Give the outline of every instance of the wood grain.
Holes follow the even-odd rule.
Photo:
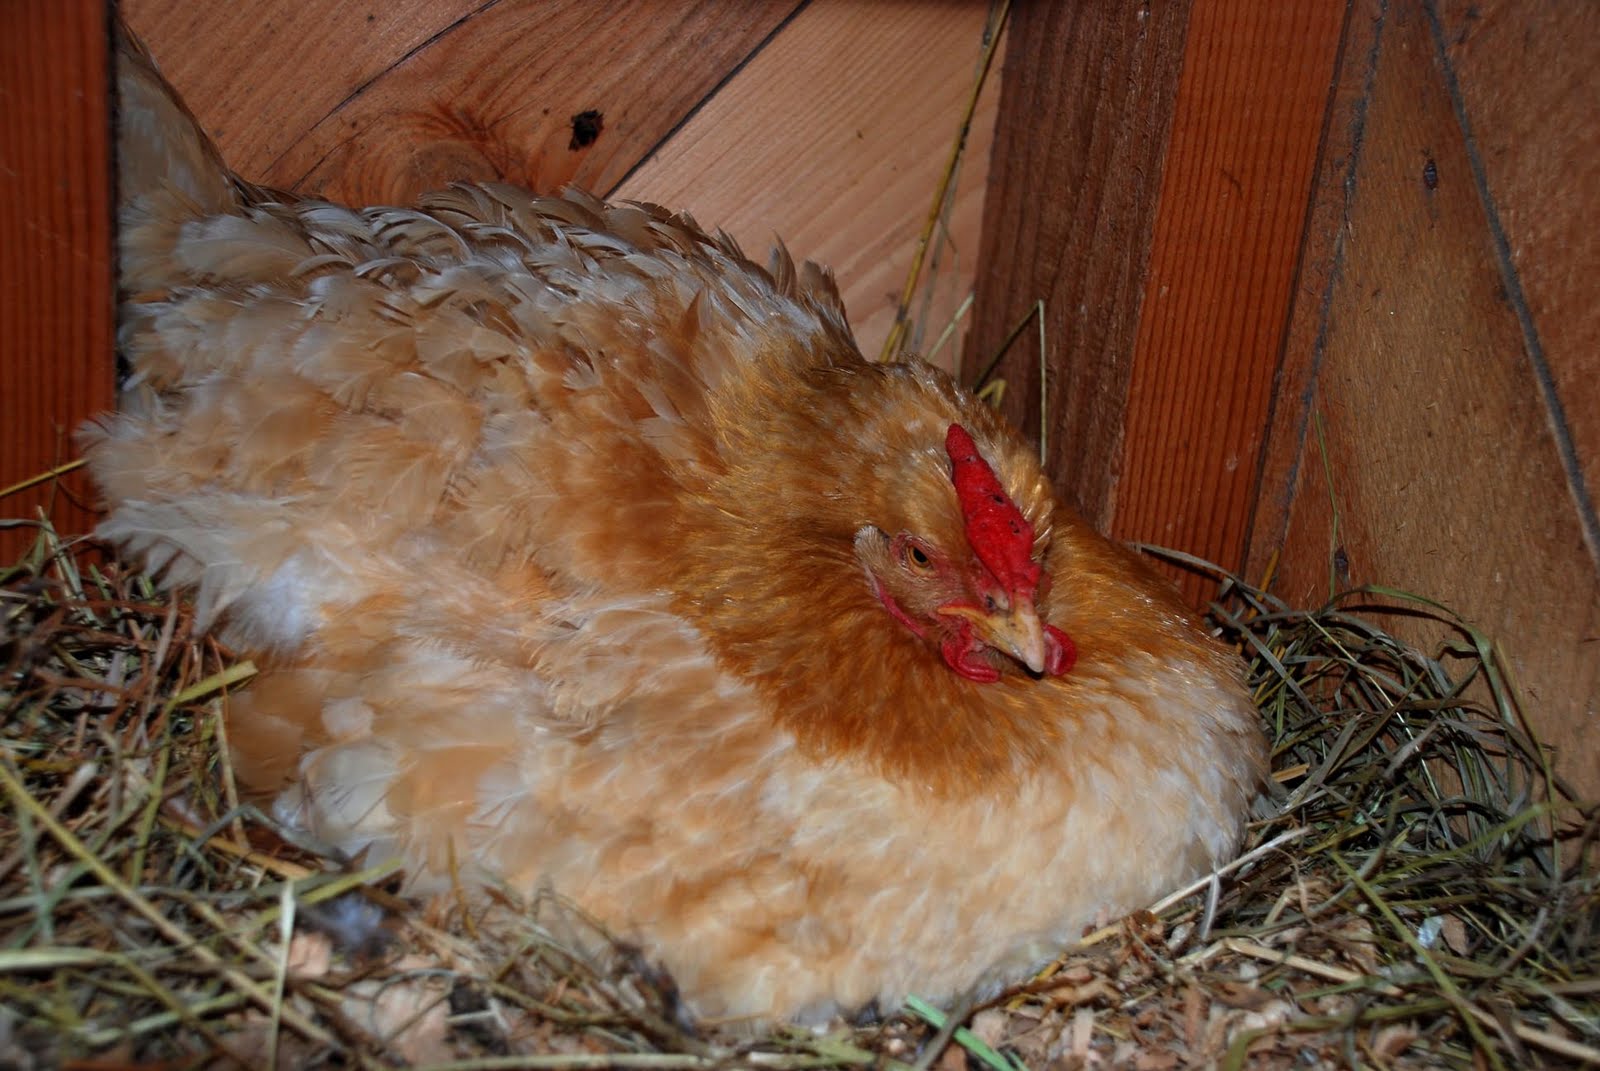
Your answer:
[[[1479,181],[1490,202],[1510,300],[1523,320],[1525,343],[1546,397],[1549,419],[1562,444],[1570,491],[1583,522],[1591,553],[1600,563],[1600,523],[1595,516],[1600,481],[1600,290],[1600,231],[1593,218],[1600,207],[1600,4],[1541,0],[1443,0],[1435,20],[1436,47],[1445,49],[1459,116],[1469,136],[1471,174],[1446,177],[1453,181]]]
[[[1302,444],[1278,583],[1279,592],[1295,604],[1316,604],[1334,587],[1381,582],[1442,600],[1503,646],[1534,725],[1565,753],[1562,769],[1589,793],[1600,791],[1600,751],[1592,747],[1592,726],[1600,697],[1600,585],[1571,497],[1518,317],[1508,301],[1489,211],[1470,177],[1469,145],[1459,124],[1426,14],[1418,0],[1389,3],[1376,36],[1376,62],[1353,172],[1344,187],[1344,235],[1321,327],[1322,353],[1314,375],[1311,432]],[[1524,116],[1517,124],[1526,137],[1540,137],[1538,124]],[[1433,634],[1402,621],[1398,627],[1426,643]],[[1430,159],[1437,184],[1424,177]]]
[[[106,8],[95,0],[48,4],[7,4],[0,7],[0,168],[0,353],[4,355],[4,414],[0,422],[0,486],[8,486],[74,457],[70,431],[83,419],[108,405],[113,394],[110,193]],[[45,506],[62,534],[81,533],[90,527],[92,494],[76,475],[60,483],[9,496],[0,505],[0,517],[29,518]],[[0,531],[0,553],[8,563],[33,539],[31,531]]]
[[[485,0],[393,0],[384,4],[294,3],[283,0],[246,0],[185,3],[174,0],[119,0],[122,17],[154,54],[164,75],[172,82],[235,170],[252,180],[280,186],[293,185],[296,178],[280,169],[282,159],[307,131],[404,57],[488,4]]]
[[[848,0],[815,0],[617,190],[618,195],[687,208],[704,224],[726,229],[756,256],[780,237],[795,256],[826,264],[836,272],[855,333],[865,352],[875,355],[890,327],[918,233],[929,210],[975,77],[988,5],[963,2],[885,4]],[[974,120],[942,253],[936,261],[930,301],[912,310],[924,328],[910,348],[926,352],[972,287],[999,82],[993,76]],[[948,366],[953,350],[939,356]]]
[[[1066,502],[1104,530],[1110,522],[1134,342],[1167,141],[1183,59],[1190,0],[1156,0],[1136,6],[1107,0],[1095,3],[1021,4],[1015,9],[1005,59],[976,283],[977,301],[965,368],[970,381],[1039,298],[1045,300],[1048,355],[1049,467]],[[1005,412],[1028,436],[1040,434],[1038,350],[1031,329],[1004,357],[996,373],[1007,381]]]
[[[1385,0],[1352,0],[1328,108],[1290,306],[1290,316],[1268,416],[1243,569],[1246,578],[1265,585],[1275,572],[1300,476],[1313,415],[1316,380],[1325,351],[1327,315],[1346,240],[1347,191],[1354,180],[1376,74]]]
[[[1233,569],[1241,567],[1275,375],[1280,359],[1323,126],[1344,26],[1343,5],[1260,4],[1249,0],[1203,0],[1191,15],[1134,348],[1116,483],[1112,486],[1111,533],[1123,538],[1175,547]],[[1190,601],[1201,605],[1215,590],[1214,579],[1173,572]]]
[[[325,5],[338,19],[325,29],[316,24],[324,6],[257,0],[250,19],[230,5],[186,5],[167,0],[145,0],[152,52],[186,99],[206,101],[222,88],[230,54],[278,53],[255,81],[228,84],[227,108],[196,108],[232,166],[253,180],[357,204],[398,202],[455,180],[502,181],[549,191],[571,182],[605,193],[655,147],[784,21],[797,0],[765,0],[750,4],[654,2],[605,6],[580,0],[506,0],[494,4],[421,2],[373,13],[352,5]],[[602,114],[600,137],[587,147],[573,147],[573,115],[592,110]],[[205,62],[183,63],[188,53],[205,57]],[[304,47],[283,55],[285,40]],[[315,87],[298,102],[302,85]]]
[[[359,8],[335,7],[327,29],[315,31],[315,6],[260,0],[238,6],[133,0],[128,17],[234,165],[250,178],[359,203],[393,201],[457,178],[500,179],[547,190],[572,180],[603,193],[690,208],[707,225],[726,228],[758,255],[779,236],[799,255],[834,267],[864,349],[874,351],[885,332],[975,73],[988,6],[959,0],[914,4],[813,0],[791,19],[797,0],[748,4],[662,0],[623,7],[582,2],[417,5],[377,13],[374,23]],[[930,348],[971,289],[999,78],[995,77],[974,124],[949,222],[916,313],[922,328],[916,347]],[[571,115],[591,108],[604,113],[604,130],[593,147],[571,150]],[[959,349],[960,333],[938,358],[949,364]]]

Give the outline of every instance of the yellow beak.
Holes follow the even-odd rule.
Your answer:
[[[1044,629],[1031,597],[1017,596],[1009,610],[987,613],[974,607],[955,605],[940,607],[937,612],[943,615],[964,617],[971,623],[984,642],[1016,659],[1035,673],[1044,672],[1046,655]]]

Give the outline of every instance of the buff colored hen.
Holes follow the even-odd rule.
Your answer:
[[[455,186],[408,208],[355,209],[255,188],[231,176],[135,44],[121,54],[122,347],[133,369],[120,410],[85,429],[86,452],[110,508],[101,532],[196,598],[201,616],[266,669],[228,714],[238,773],[293,823],[352,853],[403,857],[417,888],[437,887],[458,864],[469,879],[567,894],[668,965],[696,1015],[761,1020],[817,1017],[918,992],[935,1000],[1016,980],[1100,918],[1133,909],[1230,858],[1263,765],[1263,740],[1234,656],[1206,636],[1161,580],[1053,501],[1049,484],[1020,439],[940,372],[914,359],[875,365],[858,354],[828,275],[778,255],[765,271],[682,215],[570,193],[548,198],[501,186]]]

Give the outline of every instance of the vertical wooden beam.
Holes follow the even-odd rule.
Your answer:
[[[1312,406],[1319,368],[1326,350],[1327,314],[1348,234],[1346,192],[1354,181],[1364,138],[1381,42],[1386,0],[1353,0],[1335,76],[1299,259],[1299,264],[1262,458],[1244,567],[1248,578],[1263,582],[1271,578],[1284,545],[1289,514],[1300,483],[1303,465],[1316,465],[1319,459],[1305,452],[1307,441],[1315,441]]]
[[[1024,0],[1015,6],[1007,44],[976,284],[975,316],[965,373],[969,383],[1038,299],[1043,299],[1050,361],[1048,463],[1064,500],[1101,528],[1109,527],[1140,300],[1156,214],[1156,198],[1183,56],[1191,0],[1053,3]],[[1031,329],[1008,352],[995,373],[1006,380],[1005,412],[1027,435],[1039,435],[1039,358]]]
[[[84,418],[111,405],[114,389],[107,5],[101,0],[66,0],[56,3],[0,4],[0,296],[0,373],[0,488],[68,461],[74,455],[70,431]],[[86,531],[92,521],[87,483],[77,476],[6,497],[0,504],[0,517],[31,518],[39,507],[47,508],[63,533]],[[24,530],[0,532],[0,560],[9,560],[32,536]]]
[[[1268,5],[1239,0],[1195,0],[1188,3],[1022,5],[1006,61],[979,272],[978,317],[969,354],[991,352],[1037,297],[1045,298],[1051,378],[1047,388],[1049,462],[1064,498],[1099,526],[1121,537],[1172,545],[1237,569],[1242,564],[1274,375],[1282,349],[1310,193],[1346,12],[1345,5]],[[1022,344],[1000,366],[1008,384],[1006,411],[1027,433],[1038,433],[1036,349]],[[1202,602],[1209,584],[1188,577],[1187,594]]]
[[[1117,536],[1178,548],[1236,570],[1242,565],[1275,377],[1285,336],[1317,159],[1347,11],[1338,4],[1263,4],[1248,0],[1197,0],[1190,23],[1135,342],[1111,529]],[[1202,603],[1215,584],[1201,576],[1179,578],[1191,601]]]

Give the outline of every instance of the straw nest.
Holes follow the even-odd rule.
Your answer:
[[[1490,644],[1439,609],[1413,599],[1411,609],[1449,625],[1452,639],[1431,656],[1400,643],[1354,611],[1367,591],[1307,613],[1229,580],[1213,616],[1220,631],[1243,650],[1274,749],[1274,796],[1253,825],[1244,856],[1220,873],[1086,939],[1026,985],[985,1006],[937,1009],[916,1002],[877,1023],[757,1037],[720,1035],[685,1022],[666,971],[623,946],[601,963],[575,957],[556,935],[588,923],[567,903],[403,901],[393,873],[359,870],[319,855],[235,795],[220,712],[255,670],[194,630],[189,609],[88,542],[68,546],[41,524],[33,551],[1,572],[0,1067],[573,1067],[938,1068],[1391,1066],[1545,1067],[1600,1061],[1600,871],[1587,859],[1600,813],[1573,805],[1524,728]]]
[[[332,859],[238,798],[230,771],[222,710],[256,670],[193,629],[192,611],[90,541],[64,543],[47,524],[11,522],[37,530],[34,549],[0,575],[0,1069],[446,1067],[451,1068],[854,1068],[1022,1071],[1050,1068],[1557,1067],[1600,1064],[1600,808],[1575,803],[1528,732],[1492,644],[1439,606],[1392,591],[1362,590],[1303,611],[1225,576],[1212,620],[1243,653],[1273,749],[1273,798],[1262,805],[1241,858],[1211,877],[1080,941],[1031,981],[985,1005],[938,1009],[916,1000],[876,1023],[756,1036],[719,1034],[686,1021],[667,971],[624,945],[599,962],[574,955],[562,938],[597,923],[556,899],[407,902],[397,874]],[[945,254],[941,224],[1007,5],[1001,2],[986,28],[983,58],[883,353],[903,349],[925,269]],[[1372,603],[1429,619],[1445,640],[1428,654],[1389,635],[1361,612]],[[941,350],[971,303],[967,300],[932,349]]]

